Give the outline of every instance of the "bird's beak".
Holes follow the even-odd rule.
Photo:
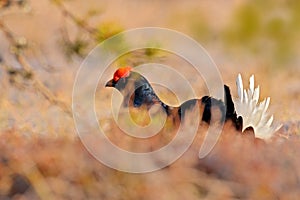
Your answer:
[[[105,87],[114,87],[115,85],[114,81],[113,80],[112,78],[111,80],[106,83]]]

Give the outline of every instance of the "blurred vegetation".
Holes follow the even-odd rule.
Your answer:
[[[265,1],[249,1],[237,9],[236,13],[234,14],[232,22],[224,29],[224,41],[229,48],[240,50],[260,55],[260,59],[268,60],[273,65],[279,67],[294,61],[298,50],[296,41],[298,41],[300,33],[299,30],[300,26],[298,21],[299,17],[299,1],[289,0],[291,1],[274,1],[269,0]]]
[[[298,60],[300,35],[300,15],[299,11],[300,7],[300,2],[296,0],[289,0],[285,1],[275,0],[269,0],[263,1],[256,0],[240,2],[242,3],[233,10],[229,20],[224,24],[216,28],[212,24],[208,17],[197,11],[191,10],[184,15],[182,14],[175,16],[178,25],[188,19],[188,23],[190,27],[191,33],[200,43],[207,45],[212,42],[216,42],[224,45],[225,49],[221,50],[223,54],[241,55],[252,55],[273,69],[274,67],[283,69],[289,66],[295,65]]]
[[[64,52],[69,60],[72,56],[78,56],[81,58],[85,57],[90,50],[92,48],[96,45],[113,36],[123,31],[123,29],[121,25],[115,22],[102,22],[94,28],[89,25],[89,20],[98,15],[102,13],[98,10],[92,9],[88,10],[84,17],[79,18],[65,7],[61,0],[58,1],[54,1],[58,7],[67,19],[71,20],[71,21],[76,27],[77,31],[77,35],[75,39],[70,39],[70,32],[66,27],[62,27],[62,33],[61,44],[63,48]],[[118,40],[113,42],[109,43],[108,50],[110,50],[118,52],[118,48],[123,48],[123,41]]]
[[[203,126],[193,147],[181,158],[169,167],[157,172],[140,175],[124,173],[105,167],[91,157],[78,140],[72,119],[70,91],[78,65],[94,46],[130,27],[137,27],[135,23],[124,24],[119,20],[102,18],[103,13],[112,11],[104,9],[104,3],[98,7],[74,9],[70,6],[77,1],[65,0],[48,0],[60,15],[58,28],[54,31],[56,44],[52,46],[62,58],[63,67],[52,66],[48,59],[47,52],[39,54],[32,53],[41,50],[37,44],[22,35],[22,28],[27,29],[32,27],[14,27],[13,22],[25,18],[32,21],[35,12],[30,8],[38,1],[16,0],[0,0],[0,77],[1,81],[0,106],[0,199],[148,199],[197,199],[201,198],[214,199],[295,199],[299,198],[300,176],[299,149],[300,123],[287,111],[278,111],[288,113],[291,120],[286,123],[276,139],[267,145],[241,138],[230,129],[225,129],[217,148],[205,159],[199,161],[197,155],[207,127]],[[229,55],[239,56],[248,55],[254,60],[259,60],[269,66],[282,70],[299,63],[300,15],[300,0],[264,0],[242,1],[232,10],[227,21],[216,26],[214,15],[204,9],[200,11],[193,6],[183,11],[181,10],[182,2],[171,13],[171,24],[180,28],[204,45],[217,44],[225,49],[217,49],[225,57]],[[113,66],[128,65],[136,66],[144,63],[165,61],[170,54],[158,49],[162,46],[154,41],[148,41],[151,47],[126,53],[116,60]],[[287,104],[297,112],[299,97],[299,82],[296,72],[285,73],[281,79],[266,77],[272,87],[280,82],[287,82],[281,87],[290,86],[279,92],[273,88],[280,102],[285,95],[283,104]],[[107,45],[107,50],[116,53],[129,49],[129,45],[125,38],[120,37]],[[119,127],[113,125],[105,118],[106,126],[112,131],[112,135],[120,133]],[[138,12],[145,12],[150,8],[136,6],[136,19],[128,18],[130,22],[139,19]],[[115,141],[127,145],[126,141],[114,136]],[[155,19],[158,25],[164,24],[163,19]],[[39,36],[39,31],[32,30],[33,37]],[[17,13],[21,13],[21,18],[15,17]],[[296,103],[291,103],[291,96]]]
[[[176,25],[174,26],[186,25],[194,39],[198,40],[201,44],[207,44],[213,40],[216,33],[215,32],[211,26],[210,21],[204,14],[197,9],[193,8],[183,13],[180,12],[173,14],[172,19],[171,17],[170,23]]]
[[[96,30],[95,37],[97,42],[100,43],[109,38],[123,31],[123,27],[115,22],[107,22],[103,23],[100,23],[102,24],[98,26]]]

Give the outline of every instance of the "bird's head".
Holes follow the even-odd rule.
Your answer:
[[[137,72],[134,72],[131,67],[122,67],[118,69],[117,69],[114,74],[112,79],[106,83],[105,87],[113,87],[120,91],[124,98],[125,105],[129,105],[133,103],[134,107],[140,107],[141,105],[145,105],[150,106],[158,102],[160,103],[161,102],[155,93],[152,87],[146,78]],[[129,100],[129,104],[127,103]]]
[[[112,87],[120,91],[123,96],[128,96],[130,92],[131,93],[130,95],[139,87],[143,85],[148,83],[148,81],[140,74],[136,72],[134,72],[132,67],[128,66],[119,68],[114,72],[113,77],[113,78],[106,83],[105,87]]]
[[[132,67],[126,66],[128,67],[122,67],[116,70],[114,74],[112,79],[106,83],[105,87],[113,87],[119,90],[122,89],[127,81],[126,79],[129,77],[132,72]]]

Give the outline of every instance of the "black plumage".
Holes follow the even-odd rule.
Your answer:
[[[212,115],[212,108],[218,108],[221,114],[221,121],[231,120],[239,130],[239,121],[236,114],[229,87],[224,84],[224,95],[225,102],[222,101],[209,96],[205,96],[200,99],[192,99],[182,103],[179,107],[168,105],[161,101],[156,94],[148,80],[140,74],[136,72],[129,70],[125,77],[120,77],[117,81],[113,79],[106,83],[106,87],[113,87],[117,89],[121,92],[124,97],[123,106],[132,106],[138,108],[144,105],[149,109],[155,104],[161,105],[167,116],[171,116],[179,118],[181,120],[185,118],[185,113],[194,109],[197,104],[203,106],[202,121],[210,123]]]

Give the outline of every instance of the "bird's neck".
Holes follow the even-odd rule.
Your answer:
[[[135,89],[134,95],[131,96],[133,105],[134,107],[138,107],[145,106],[149,109],[154,105],[160,105],[162,108],[166,113],[168,115],[171,113],[174,107],[170,106],[165,103],[158,97],[150,84],[147,80],[143,80],[141,84],[140,82],[136,84]]]

